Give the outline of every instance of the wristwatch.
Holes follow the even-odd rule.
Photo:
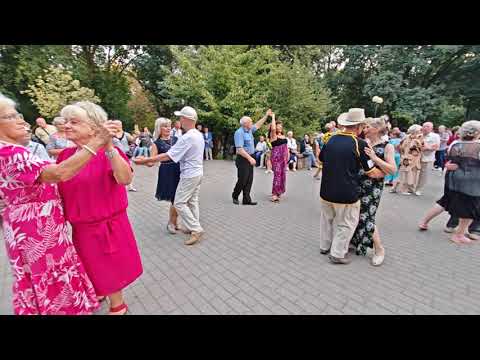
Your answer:
[[[118,154],[118,151],[115,147],[113,150],[109,151],[105,151],[106,156],[111,160],[116,155],[114,154]]]

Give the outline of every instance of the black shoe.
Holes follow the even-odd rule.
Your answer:
[[[329,253],[330,251],[331,250],[326,250],[320,249],[320,253],[323,255],[325,255]]]
[[[252,202],[244,203],[242,204],[244,205],[256,205],[259,203],[255,202],[251,201]]]
[[[238,205],[239,205],[239,200],[237,199],[233,199],[233,204]]]

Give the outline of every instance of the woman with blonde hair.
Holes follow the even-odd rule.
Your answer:
[[[143,271],[140,256],[133,231],[127,215],[128,200],[126,186],[132,182],[133,173],[126,155],[113,145],[112,137],[103,149],[96,151],[90,163],[71,179],[58,185],[64,203],[66,218],[71,223],[73,231],[73,242],[93,284],[97,295],[102,298],[108,296],[110,300],[110,315],[123,315],[129,310],[123,299],[122,290],[140,276]],[[66,130],[67,138],[75,143],[78,147],[65,149],[57,158],[58,165],[66,161],[90,141],[97,129],[107,122],[107,115],[101,107],[88,101],[81,101],[63,108],[60,115],[66,119]],[[121,125],[114,121],[118,130]]]
[[[180,229],[178,225],[178,215],[174,205],[175,194],[177,189],[180,178],[180,165],[170,160],[171,161],[161,162],[158,171],[158,177],[155,197],[160,201],[168,201],[171,203],[169,213],[169,221],[167,225],[167,231],[172,234],[175,234]],[[151,155],[152,157],[162,153],[166,153],[176,142],[178,138],[171,136],[171,120],[161,117],[156,120],[154,133],[156,138],[150,150]]]
[[[67,181],[77,175],[94,157],[94,153],[100,150],[114,134],[113,124],[106,124],[98,129],[69,159],[57,165],[33,155],[24,145],[29,127],[17,111],[14,101],[0,94],[0,217],[3,223],[3,232],[8,257],[14,277],[13,290],[13,303],[14,313],[18,315],[69,315],[90,314],[99,307],[93,286],[72,242],[67,225],[61,200],[56,183]]]
[[[424,144],[422,130],[422,126],[417,124],[410,126],[407,132],[407,136],[401,141],[399,146],[400,154],[400,173],[398,181],[395,182],[390,192],[395,193],[399,191],[404,195],[410,195],[416,191],[421,167],[421,160],[423,145]]]
[[[372,265],[377,266],[381,265],[384,261],[385,253],[376,224],[376,215],[380,202],[384,186],[384,178],[373,179],[365,175],[363,170],[360,171],[361,180],[360,183],[360,215],[359,222],[351,241],[351,245],[355,247],[358,255],[366,255],[368,248],[373,248],[374,252],[372,259]],[[392,144],[389,144],[383,137],[388,129],[383,118],[374,118],[368,120],[364,129],[365,138],[370,147],[364,149],[366,153],[377,167],[384,172],[385,175],[396,173],[396,168],[394,154],[395,150]]]

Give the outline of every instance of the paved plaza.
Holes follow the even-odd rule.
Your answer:
[[[376,268],[371,266],[367,258],[354,255],[351,265],[331,265],[327,258],[319,253],[319,181],[312,178],[312,172],[304,170],[288,174],[287,195],[281,204],[270,203],[269,196],[273,175],[256,168],[252,196],[259,206],[237,206],[232,204],[230,195],[236,179],[236,169],[232,161],[218,161],[205,162],[205,174],[200,195],[201,223],[207,233],[200,243],[191,247],[183,245],[184,235],[167,235],[168,204],[154,199],[158,168],[135,167],[135,185],[139,192],[129,194],[130,203],[129,212],[143,260],[144,275],[126,290],[126,298],[132,314],[474,314],[480,313],[480,245],[459,246],[449,241],[442,229],[447,219],[446,214],[435,220],[428,232],[418,232],[416,227],[418,220],[442,193],[443,179],[439,172],[432,171],[431,182],[422,198],[394,195],[385,190],[377,217],[377,221],[386,250],[386,258],[383,266]],[[11,314],[11,276],[2,238],[0,249],[0,314]],[[108,310],[105,304],[98,314],[105,314]]]

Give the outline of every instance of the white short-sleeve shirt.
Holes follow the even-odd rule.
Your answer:
[[[424,142],[429,145],[433,145],[435,144],[440,145],[440,136],[434,132],[430,132],[427,136],[424,137]],[[422,157],[421,161],[424,162],[430,162],[435,161],[435,150],[423,150],[422,155]]]
[[[181,178],[191,178],[203,175],[203,158],[205,142],[202,134],[197,129],[191,129],[181,136],[175,144],[175,145],[171,147],[167,154],[173,161],[180,164]]]

